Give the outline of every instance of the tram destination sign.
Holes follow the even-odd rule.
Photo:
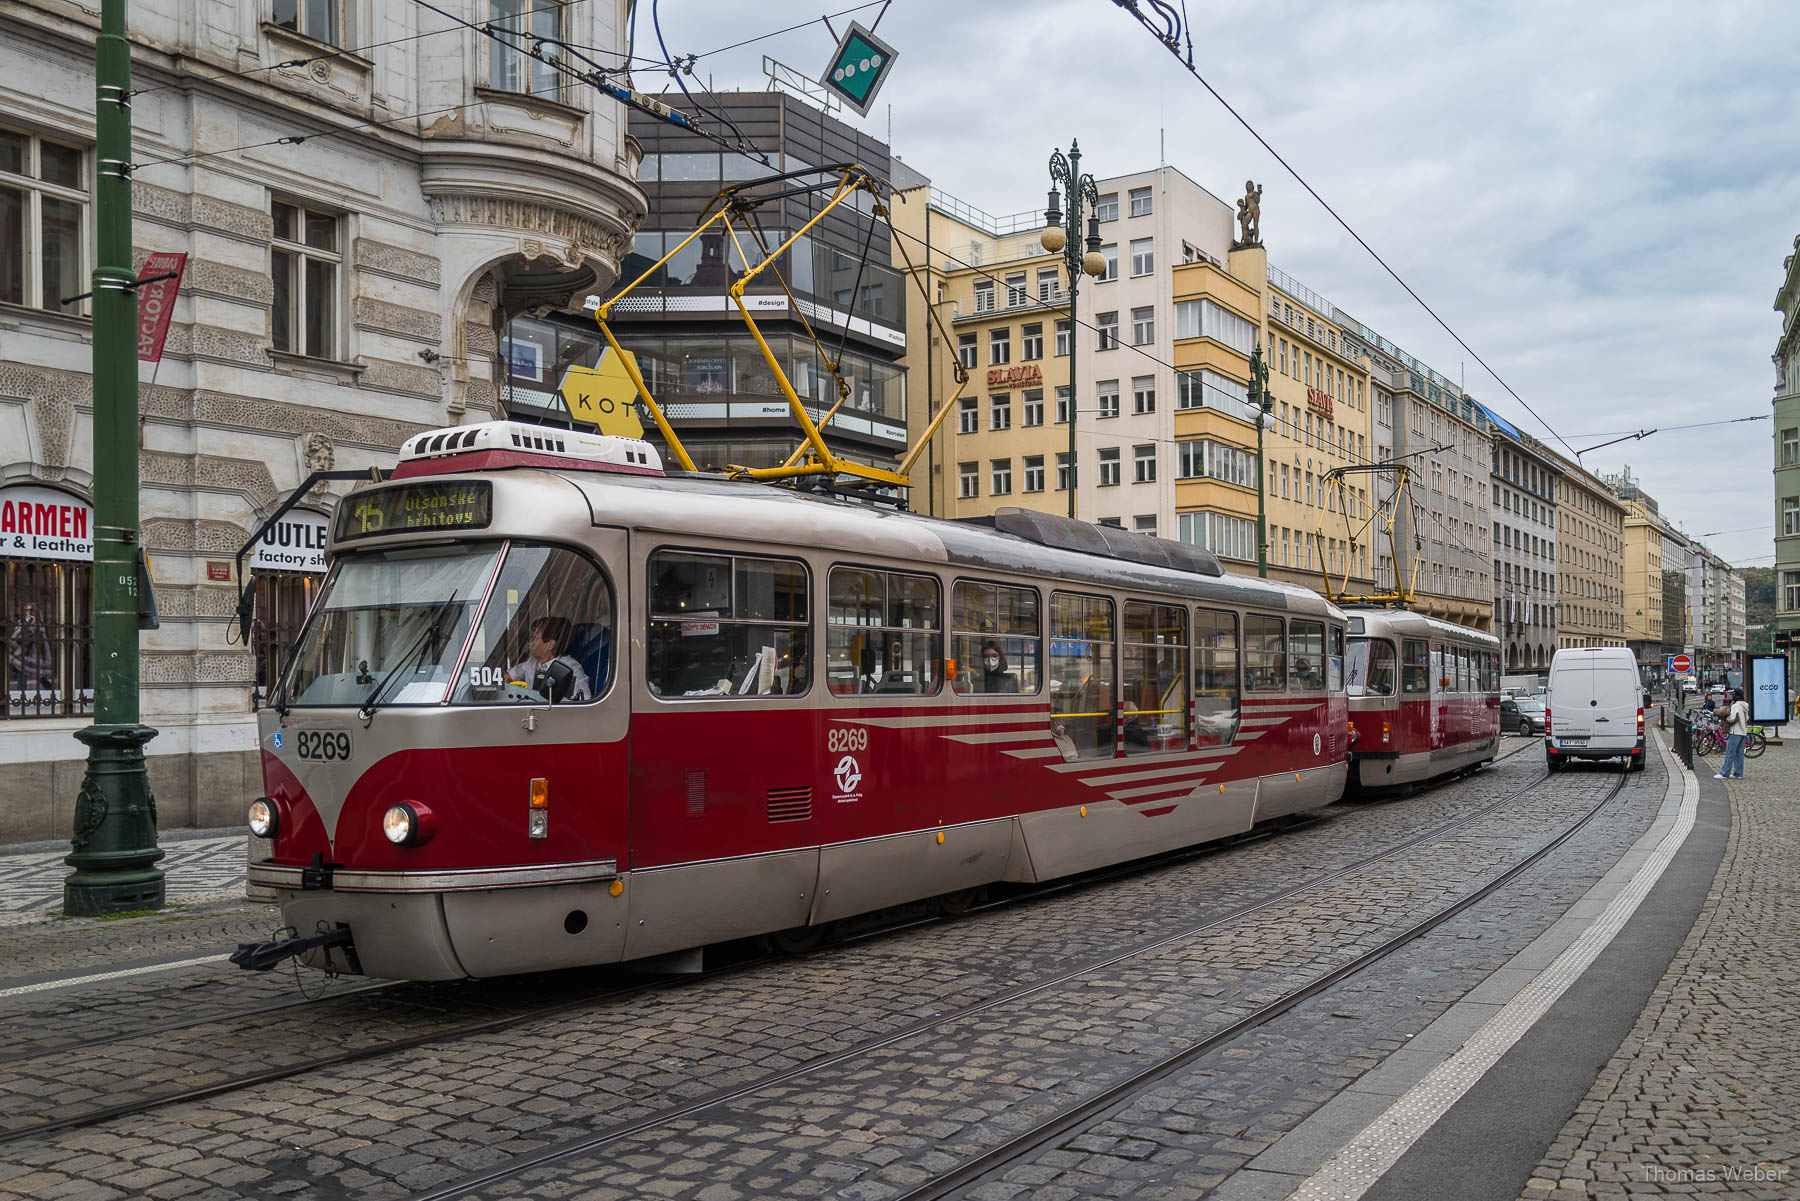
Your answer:
[[[338,509],[336,537],[339,544],[368,537],[435,530],[454,531],[486,528],[491,523],[492,509],[491,483],[484,481],[427,481],[383,488],[351,496]]]

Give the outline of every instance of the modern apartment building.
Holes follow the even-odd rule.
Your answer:
[[[401,442],[426,429],[505,416],[499,331],[519,312],[567,309],[612,284],[647,205],[635,181],[638,153],[618,102],[422,6],[138,0],[129,6],[134,166],[131,176],[134,254],[183,253],[187,264],[160,365],[143,371],[139,542],[148,552],[162,626],[142,637],[142,719],[160,732],[145,750],[164,826],[237,824],[260,779],[254,706],[283,663],[323,572],[322,539],[341,484],[316,489],[281,525],[275,547],[252,552],[240,577],[235,552],[313,469],[390,465]],[[98,5],[2,3],[0,61],[0,514],[53,514],[61,534],[92,528],[91,323],[86,305],[59,302],[88,290],[95,243],[94,60]],[[0,693],[0,843],[65,836],[87,755],[72,733],[92,722],[91,539],[22,537],[16,524],[0,546],[0,664],[12,678]],[[627,41],[621,5],[540,5],[532,33],[619,55]],[[240,585],[254,593],[257,615],[245,646],[232,619]],[[468,21],[509,20],[502,6],[460,0],[450,7]]]
[[[1495,602],[1494,632],[1501,637],[1503,661],[1508,670],[1545,672],[1558,644],[1558,487],[1563,472],[1557,459],[1537,439],[1509,428],[1498,429],[1492,441],[1490,481]]]
[[[1461,392],[1461,388],[1347,314],[1338,313],[1338,324],[1353,353],[1371,360],[1371,450],[1377,462],[1406,466],[1409,480],[1403,492],[1397,472],[1369,476],[1377,510],[1393,518],[1392,538],[1375,531],[1376,586],[1384,591],[1402,585],[1412,591],[1414,610],[1485,631],[1493,627],[1492,557],[1487,547],[1491,510],[1488,484],[1493,424],[1488,412]]]
[[[1569,459],[1546,450],[1560,470],[1557,480],[1558,647],[1626,646],[1624,603],[1624,528],[1626,509],[1604,482]],[[1678,590],[1684,593],[1685,543],[1676,548],[1665,533],[1663,564],[1666,585],[1673,569]],[[1671,625],[1671,612],[1685,614],[1685,601],[1674,607],[1664,600],[1664,642],[1685,631],[1685,619]]]
[[[915,507],[951,517],[984,515],[1010,505],[1068,514],[1073,483],[1076,516],[1154,535],[1204,541],[1205,533],[1178,519],[1177,480],[1191,464],[1178,444],[1177,415],[1204,392],[1202,379],[1176,370],[1176,347],[1199,312],[1179,305],[1171,281],[1181,262],[1224,261],[1230,241],[1230,208],[1172,167],[1100,180],[1098,218],[1106,272],[1081,280],[1078,319],[1070,320],[1063,256],[1042,250],[1042,212],[995,218],[923,183],[904,193],[895,207],[895,241],[906,244],[949,333],[945,342],[925,311],[908,314],[909,374],[932,398],[913,407],[910,425],[915,438],[955,389],[953,363],[961,361],[974,375],[915,468]],[[1241,364],[1234,378],[1240,419],[1248,372]],[[1236,315],[1254,337],[1255,310]],[[1074,459],[1070,459],[1070,418],[1075,430]],[[1254,559],[1253,547],[1232,557]]]
[[[1800,254],[1790,253],[1783,262],[1784,277],[1773,306],[1782,316],[1781,331],[1773,357],[1776,371],[1773,430],[1775,529],[1776,612],[1773,618],[1773,640],[1775,649],[1788,655],[1790,680],[1800,680]],[[1800,237],[1795,238],[1794,249],[1800,252]]]

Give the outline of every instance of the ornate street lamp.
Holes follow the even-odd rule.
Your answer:
[[[1069,517],[1077,517],[1076,418],[1078,410],[1076,386],[1078,282],[1082,273],[1098,278],[1105,270],[1105,258],[1100,252],[1097,187],[1092,176],[1081,174],[1078,142],[1072,139],[1068,158],[1056,149],[1048,163],[1053,185],[1049,191],[1045,227],[1039,240],[1047,252],[1062,253],[1069,280],[1068,290],[1070,335],[1069,366]],[[1076,240],[1082,226],[1084,205],[1087,211],[1086,254],[1082,254]],[[1058,184],[1068,197],[1066,223]]]

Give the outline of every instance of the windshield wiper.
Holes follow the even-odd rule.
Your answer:
[[[365,699],[359,710],[359,715],[368,725],[380,704],[376,699],[383,695],[394,678],[404,669],[415,669],[424,662],[427,650],[439,639],[441,622],[446,610],[456,602],[457,593],[453,592],[445,601],[435,607],[430,620],[403,658],[388,671]]]

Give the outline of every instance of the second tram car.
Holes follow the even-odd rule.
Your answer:
[[[407,443],[393,481],[350,493],[333,520],[330,573],[260,729],[266,795],[252,806],[252,829],[268,841],[249,879],[273,890],[309,964],[334,970],[413,980],[480,977],[651,957],[737,937],[813,930],[838,919],[1003,881],[1035,882],[1213,839],[1338,800],[1346,782],[1345,614],[1304,588],[1227,575],[1204,549],[1018,510],[978,523],[941,520],[719,477],[664,474],[646,442],[498,422],[420,435]]]
[[[1499,743],[1499,640],[1491,634],[1403,610],[1355,608],[1345,610],[1349,641],[1346,678],[1352,730],[1351,785],[1366,791],[1408,786],[1493,761]]]

